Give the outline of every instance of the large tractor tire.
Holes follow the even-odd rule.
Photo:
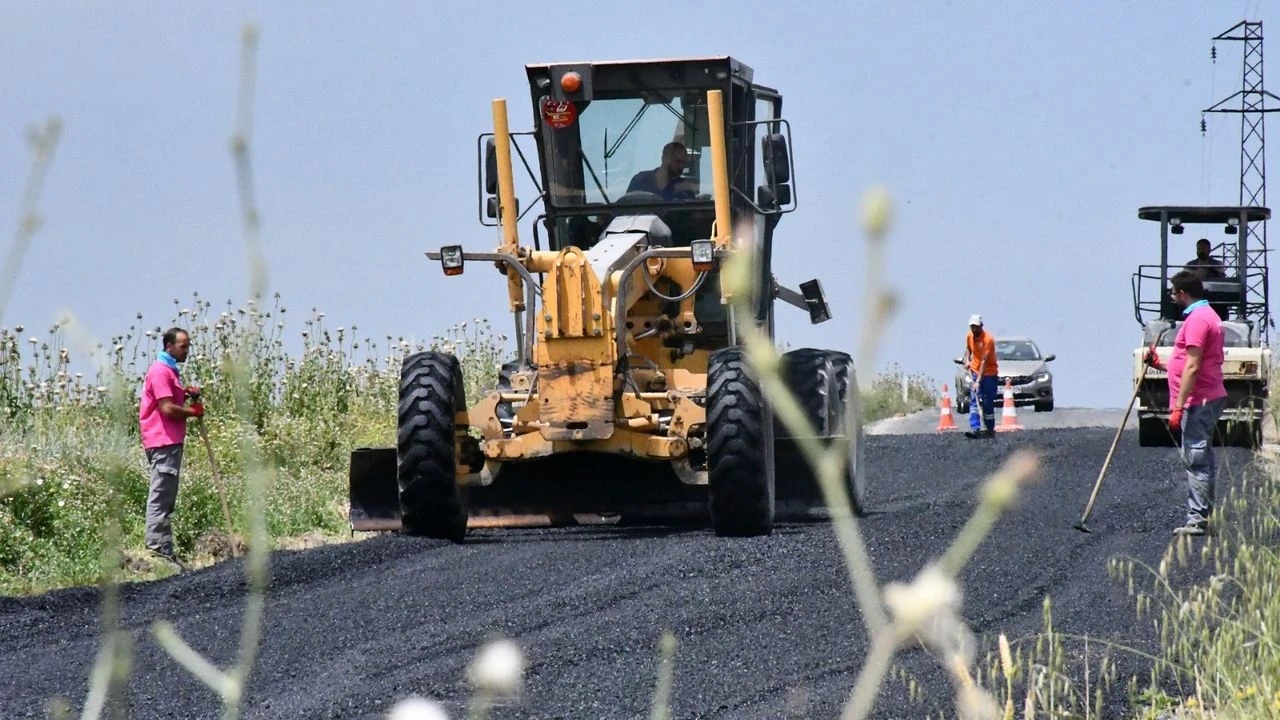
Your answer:
[[[709,361],[706,406],[706,448],[708,471],[709,512],[714,532],[720,536],[754,536],[772,534],[775,505],[774,435],[772,414],[762,389],[741,347],[734,346],[713,352]]]
[[[403,360],[399,390],[397,447],[399,498],[402,515],[402,525],[406,533],[461,542],[466,533],[468,514],[458,489],[456,477],[455,414],[465,408],[465,393],[461,365],[455,356],[440,352],[426,351],[410,355]]]
[[[857,391],[857,378],[851,355],[840,351],[802,348],[785,353],[782,358],[782,365],[787,386],[805,412],[810,425],[827,447],[835,436],[849,436],[850,445],[843,478],[853,512],[857,515],[865,514],[868,484],[865,461],[865,444],[862,417],[861,396]],[[854,424],[851,432],[847,425],[850,403],[854,404]],[[815,486],[818,502],[823,502],[820,488]],[[806,474],[812,474],[816,483],[816,470],[810,468]]]

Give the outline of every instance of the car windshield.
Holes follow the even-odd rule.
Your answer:
[[[635,92],[601,97],[578,103],[543,99],[540,104],[540,119],[549,154],[549,199],[555,206],[614,205],[630,203],[682,203],[711,200],[709,181],[711,174],[705,91],[700,89],[655,91],[636,88]]]
[[[996,340],[996,356],[999,361],[1033,361],[1042,359],[1040,352],[1033,342],[1025,340]]]

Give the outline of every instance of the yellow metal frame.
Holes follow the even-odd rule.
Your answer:
[[[636,368],[630,371],[636,387],[623,387],[613,373],[618,361],[614,322],[634,321],[638,325],[660,313],[660,303],[645,298],[646,274],[650,281],[665,277],[688,289],[699,278],[690,257],[652,258],[635,269],[626,298],[617,297],[624,280],[622,270],[600,278],[581,249],[569,246],[560,251],[532,251],[519,245],[510,134],[505,99],[492,100],[498,179],[501,243],[498,250],[517,259],[530,273],[546,275],[535,330],[534,354],[539,392],[491,392],[457,417],[458,424],[478,429],[486,470],[473,475],[465,465],[458,468],[461,482],[487,484],[497,463],[543,457],[561,452],[596,451],[674,463],[684,482],[705,483],[705,475],[688,470],[689,452],[700,444],[689,432],[705,422],[705,410],[690,398],[705,393],[709,352],[701,349],[680,358],[666,357],[658,335],[636,340],[628,330],[626,352],[658,358],[658,369]],[[729,179],[722,91],[710,90],[707,95],[715,219],[711,238],[717,250],[731,250]],[[526,310],[522,274],[508,271],[499,260],[499,267],[506,275],[512,312]],[[526,401],[514,417],[514,437],[505,437],[495,410],[499,401]],[[676,324],[693,327],[693,295],[682,301]],[[666,434],[659,434],[659,412],[674,412]],[[613,309],[604,305],[605,296],[612,300]],[[732,299],[722,292],[724,303]]]

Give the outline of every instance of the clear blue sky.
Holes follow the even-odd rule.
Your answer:
[[[532,125],[523,71],[524,62],[731,54],[755,68],[758,81],[780,88],[793,134],[799,208],[779,226],[775,272],[789,286],[816,275],[824,281],[835,319],[814,327],[801,312],[780,307],[779,334],[784,341],[852,349],[859,335],[864,246],[850,219],[865,188],[883,183],[896,199],[888,278],[905,299],[878,359],[949,382],[970,312],[981,312],[996,333],[1027,333],[1054,354],[1060,404],[1120,408],[1127,402],[1130,352],[1142,337],[1131,307],[1130,276],[1138,264],[1158,259],[1156,225],[1135,218],[1141,204],[1235,203],[1238,189],[1239,116],[1211,115],[1207,139],[1199,131],[1200,110],[1239,88],[1241,43],[1220,43],[1218,64],[1209,60],[1210,38],[1244,18],[1269,20],[1260,0],[1091,2],[1050,6],[1022,2],[689,3],[656,0],[639,5],[555,2],[176,3],[89,3],[6,3],[0,21],[0,228],[11,238],[29,163],[26,128],[56,114],[65,128],[40,204],[45,219],[0,324],[47,328],[65,306],[103,339],[125,330],[138,310],[152,323],[168,322],[175,298],[244,299],[248,287],[229,139],[234,123],[241,25],[252,20],[260,29],[252,152],[272,290],[283,293],[294,338],[312,305],[325,312],[330,326],[358,324],[362,335],[428,337],[459,321],[487,315],[506,331],[505,287],[491,270],[446,279],[422,251],[454,242],[485,251],[497,240],[476,218],[475,136],[491,128],[490,99],[508,97],[514,129]],[[1173,248],[1175,260],[1194,255],[1190,232]]]

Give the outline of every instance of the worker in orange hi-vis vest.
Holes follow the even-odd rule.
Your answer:
[[[970,373],[971,387],[976,388],[972,405],[974,411],[980,403],[982,412],[981,425],[976,411],[970,413],[970,430],[964,434],[970,438],[991,438],[995,436],[995,399],[998,389],[998,365],[995,350],[995,338],[984,329],[982,317],[975,313],[969,320],[970,333],[966,337],[965,360]]]

